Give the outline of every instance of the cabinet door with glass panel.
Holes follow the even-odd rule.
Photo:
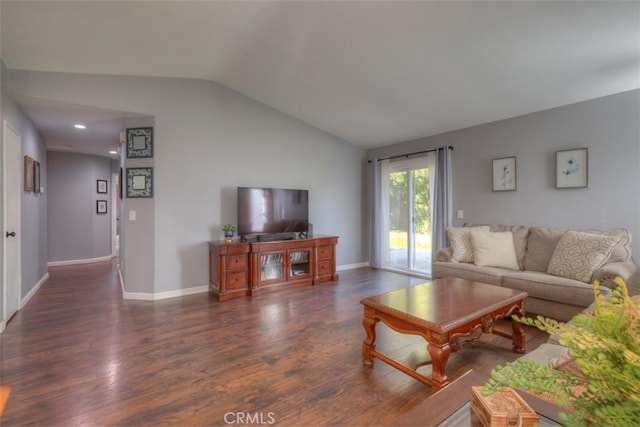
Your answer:
[[[312,274],[311,267],[311,249],[304,249],[288,250],[289,269],[288,273],[291,280],[304,277],[307,278]]]
[[[257,243],[253,244],[254,253],[256,257],[254,262],[259,265],[259,269],[254,277],[254,289],[263,287],[279,285],[289,282],[299,285],[303,282],[312,280],[314,272],[314,250],[313,242],[302,240],[294,241],[281,241],[270,243]]]
[[[265,253],[260,255],[260,282],[279,281],[285,279],[285,263],[286,251],[281,251],[283,252]]]

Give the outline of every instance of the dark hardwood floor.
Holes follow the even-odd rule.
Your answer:
[[[202,426],[237,424],[267,424],[287,426],[320,426],[385,425],[430,395],[429,388],[378,360],[372,369],[363,368],[361,358],[363,297],[422,282],[419,278],[366,268],[341,272],[339,282],[217,303],[207,293],[153,302],[123,301],[114,263],[106,263],[50,268],[50,279],[10,322],[1,337],[1,383],[13,389],[0,423],[3,427],[30,425],[53,426],[108,425],[131,426],[163,425]],[[511,350],[511,341],[494,335],[486,335],[451,356],[446,370],[452,379],[472,368],[488,374],[494,365],[518,358]],[[377,348],[397,358],[414,358],[426,353],[424,343],[418,337],[399,335],[379,323]],[[526,327],[528,351],[546,341],[545,333]]]

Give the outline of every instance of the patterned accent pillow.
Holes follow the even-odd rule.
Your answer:
[[[580,281],[590,283],[594,272],[606,262],[615,246],[619,243],[621,238],[574,231],[567,231],[562,237],[558,243],[549,264],[547,273]]]
[[[586,379],[586,377],[574,358],[566,347],[562,351],[558,357],[551,358],[548,363],[548,365],[550,368],[558,370],[571,375]]]
[[[556,369],[562,365],[570,361],[574,360],[574,358],[571,354],[568,348],[564,347],[558,356],[550,358],[548,362],[548,366],[553,369]]]
[[[453,262],[474,263],[473,248],[471,238],[471,230],[477,230],[489,232],[489,226],[479,226],[477,227],[449,227],[446,229],[452,251],[451,261]]]

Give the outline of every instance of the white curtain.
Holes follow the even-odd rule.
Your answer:
[[[437,149],[436,154],[436,166],[432,212],[432,248],[433,260],[437,250],[448,246],[448,241],[446,232],[446,228],[451,226],[453,206],[452,201],[452,162],[451,158],[452,147],[446,146]]]
[[[381,232],[385,219],[383,213],[384,212],[383,205],[385,199],[382,184],[382,168],[384,160],[380,160],[376,158],[372,162],[372,193],[371,197],[372,205],[370,210],[372,214],[371,221],[370,239],[371,243],[370,261],[370,265],[375,268],[382,268],[382,255],[383,239],[387,237]]]
[[[380,234],[379,230],[381,218],[380,204],[381,190],[380,192],[381,180],[381,171],[378,159],[373,159],[368,163],[371,165],[370,170],[371,188],[369,212],[371,214],[369,223],[370,223],[369,235],[370,241],[370,252],[369,257],[371,266],[375,268],[381,268]]]

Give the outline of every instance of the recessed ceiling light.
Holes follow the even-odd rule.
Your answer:
[[[112,150],[108,152],[111,154],[117,154],[117,151]]]
[[[81,124],[75,124],[74,127],[78,129],[86,129],[86,126]]]

